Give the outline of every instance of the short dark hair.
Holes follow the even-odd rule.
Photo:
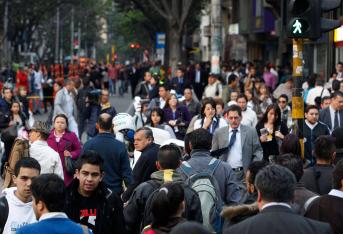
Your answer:
[[[315,141],[314,149],[314,153],[316,157],[316,158],[326,160],[331,160],[332,158],[333,153],[336,151],[336,147],[334,142],[334,138],[330,136],[319,136]]]
[[[101,114],[100,114],[97,122],[99,126],[99,128],[104,130],[106,131],[107,129],[107,131],[111,130],[112,126],[112,119],[110,115],[105,113]]]
[[[230,105],[227,109],[225,113],[229,114],[227,113],[231,112],[238,112],[238,114],[241,118],[242,116],[242,108],[241,110],[240,106],[233,104],[234,105]]]
[[[311,109],[315,109],[319,111],[319,108],[315,105],[308,105],[305,110],[305,113],[308,113]]]
[[[189,140],[191,144],[192,150],[196,149],[200,149],[209,150],[212,148],[212,135],[206,130],[202,128],[200,128],[193,131],[189,134]]]
[[[283,154],[276,157],[276,163],[287,168],[291,171],[292,171],[296,178],[297,182],[299,182],[303,175],[303,163],[301,158],[300,157],[290,153],[286,154]]]
[[[248,101],[248,99],[246,95],[241,93],[241,95],[240,93],[237,97],[237,101],[239,99],[244,98],[247,103]]]
[[[340,160],[335,166],[334,170],[333,171],[333,185],[332,183],[333,189],[340,190],[342,188],[342,184],[341,181],[343,178],[343,160]]]
[[[64,210],[66,198],[66,190],[64,182],[58,175],[54,174],[43,174],[33,179],[31,186],[31,190],[36,204],[40,201],[44,203],[49,212],[63,212]]]
[[[324,96],[323,98],[322,96],[321,103],[324,103],[325,100],[331,99],[332,98],[328,96]]]
[[[167,84],[162,84],[164,85],[160,85],[159,88],[163,88],[167,91],[170,91],[170,86]]]
[[[285,94],[281,94],[278,99],[279,100],[281,98],[285,98],[287,103],[288,103],[289,100],[287,95]]]
[[[248,169],[249,173],[249,177],[248,179],[249,183],[254,184],[255,179],[258,172],[263,168],[268,165],[268,162],[263,160],[261,161],[254,161],[249,165]]]
[[[342,97],[343,97],[343,92],[339,91],[334,91],[336,92],[332,93],[331,98],[335,98],[339,96]]]
[[[16,162],[14,169],[14,174],[17,178],[18,174],[19,176],[20,168],[25,168],[36,169],[40,174],[41,168],[41,167],[39,163],[36,159],[29,157],[24,157]]]
[[[219,105],[223,107],[221,108],[224,108],[224,104],[225,105],[223,100],[221,99],[223,98],[216,98],[215,100],[216,106]]]
[[[104,161],[101,157],[100,154],[92,150],[88,150],[84,152],[83,152],[79,158],[78,157],[77,164],[77,169],[80,170],[84,164],[89,164],[97,166],[99,166],[101,172],[103,172],[103,167]]]
[[[264,201],[273,202],[289,202],[293,201],[296,182],[296,179],[293,173],[288,169],[276,164],[272,164],[265,167],[259,171],[256,177],[255,182],[255,186],[260,193],[261,197]]]
[[[6,90],[10,90],[12,94],[12,89],[9,87],[8,86],[4,86],[2,90],[3,95],[4,94]]]
[[[237,75],[236,77],[236,75],[232,73],[228,78],[228,84],[230,84],[234,82],[238,77]]]
[[[177,145],[173,144],[169,144],[161,147],[160,148],[158,154],[158,161],[160,165],[163,169],[172,169],[174,170],[178,168],[180,164],[180,162],[182,155],[181,150]]]

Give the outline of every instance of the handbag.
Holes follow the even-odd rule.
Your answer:
[[[78,161],[71,158],[73,157],[70,156],[66,156],[68,157],[64,157],[65,167],[68,174],[72,176],[75,174],[75,171],[77,167],[76,161]],[[71,145],[71,144],[68,140],[66,143],[65,150],[69,150],[68,149]]]
[[[8,127],[3,130],[2,129],[1,136],[1,141],[6,142],[14,141],[18,134],[17,127],[16,125],[13,125]]]

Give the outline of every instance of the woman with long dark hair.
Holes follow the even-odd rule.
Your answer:
[[[288,129],[285,124],[281,122],[281,114],[280,109],[277,104],[270,104],[267,108],[261,119],[257,125],[256,124],[256,128],[263,150],[263,159],[267,161],[269,160],[269,156],[274,155],[279,155],[279,146],[284,138],[284,136],[288,134]]]
[[[154,194],[153,194],[151,206],[151,212],[153,220],[151,224],[142,230],[142,234],[146,234],[150,233],[161,234],[169,233],[172,229],[174,227],[178,224],[186,220],[181,216],[185,209],[184,194],[184,189],[180,183],[167,183],[161,186],[159,190]]]
[[[164,113],[162,109],[157,107],[155,108],[153,108],[151,112],[147,122],[147,126],[150,126],[156,128],[162,129],[169,132],[171,138],[176,138],[174,132],[172,128],[163,121],[164,117]]]
[[[212,98],[208,98],[208,99],[204,101],[202,106],[200,116],[201,114],[201,118],[196,120],[194,124],[194,130],[201,128],[208,130],[212,135],[216,129],[227,126],[228,125],[224,118],[217,117],[216,110],[216,103],[214,99]]]

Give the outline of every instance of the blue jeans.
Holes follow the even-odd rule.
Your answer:
[[[109,79],[109,90],[110,94],[116,94],[116,80]]]
[[[120,96],[123,96],[125,91],[125,80],[120,80],[119,83],[120,81],[119,88],[119,92]]]

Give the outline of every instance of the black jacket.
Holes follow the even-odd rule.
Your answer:
[[[159,150],[159,145],[153,143],[149,145],[143,150],[143,151],[134,168],[132,172],[132,176],[133,180],[132,183],[128,186],[127,190],[123,193],[122,198],[124,202],[128,201],[134,190],[138,185],[146,181],[150,180],[150,177],[153,172],[157,171],[156,164],[157,158],[157,154]]]
[[[314,145],[314,143],[318,136],[325,135],[330,135],[330,131],[327,125],[318,121],[318,124],[311,130],[309,126],[305,123],[303,129],[304,133],[304,138],[305,154],[305,158],[313,162],[312,150]]]
[[[305,218],[299,215],[294,213],[291,209],[280,205],[276,205],[274,206],[267,207],[260,212],[260,213],[237,224],[224,231],[224,234],[246,234],[250,233],[259,234],[290,234],[288,233],[307,234],[309,233],[314,234],[327,234],[332,233],[329,224],[320,222]]]
[[[124,209],[124,215],[126,227],[128,234],[133,234],[140,233],[140,227],[144,227],[146,225],[151,223],[151,216],[146,217],[144,214],[150,214],[149,210],[145,210],[147,206],[147,202],[151,194],[163,184],[170,181],[165,181],[165,178],[171,178],[172,182],[178,182],[184,184],[185,198],[185,211],[183,217],[190,221],[196,221],[202,223],[202,219],[201,204],[198,196],[196,192],[191,188],[183,183],[184,182],[180,174],[173,170],[164,170],[155,172],[151,176],[151,180],[143,183],[136,188],[133,193],[128,203]],[[145,222],[142,226],[141,223],[143,220],[143,216]]]
[[[95,192],[98,201],[97,206],[97,211],[95,223],[95,230],[93,230],[93,234],[100,234],[125,233],[124,230],[123,206],[119,197],[109,189],[101,182],[100,182]],[[70,185],[67,190],[66,209],[66,213],[70,219],[76,222],[80,222],[80,213],[78,197],[77,192],[78,194],[79,181],[75,178]]]

